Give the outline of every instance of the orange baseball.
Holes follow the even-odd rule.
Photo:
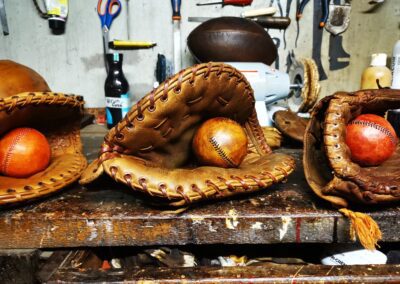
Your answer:
[[[199,162],[203,165],[215,166],[227,168],[232,167],[237,167],[240,165],[247,153],[247,135],[241,126],[236,122],[227,118],[221,117],[216,117],[218,118],[209,119],[200,126],[193,139],[192,148]]]
[[[45,136],[40,132],[32,128],[17,128],[12,130],[3,136],[0,141],[0,170],[1,174],[11,177],[22,178],[30,176],[43,170],[47,167],[50,161],[51,153],[50,146]]]
[[[396,133],[391,124],[387,120],[380,116],[373,114],[362,114],[357,117],[348,124],[346,128],[346,142],[351,152],[351,159],[358,164],[365,166],[376,166],[382,163],[390,157],[394,152],[397,146],[398,140]]]

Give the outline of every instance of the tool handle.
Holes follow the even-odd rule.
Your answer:
[[[302,16],[304,9],[306,5],[309,1],[310,0],[302,0],[298,7],[297,8],[296,19],[299,20]]]
[[[252,18],[251,20],[255,21],[256,23],[260,25],[264,28],[273,29],[285,29],[290,25],[291,21],[289,17],[281,17],[263,16],[259,16],[261,17]]]
[[[171,0],[172,10],[173,11],[172,18],[173,21],[180,21],[181,19],[181,0]]]
[[[274,7],[266,7],[268,8],[264,8],[258,9],[245,11],[240,14],[240,16],[246,18],[250,17],[254,17],[266,15],[272,15],[276,13],[277,11],[278,10]]]
[[[324,27],[329,16],[329,0],[321,0],[322,6],[322,13],[320,22],[319,26],[322,28]]]
[[[226,5],[240,6],[244,6],[251,5],[251,3],[254,1],[252,0],[224,0],[221,2],[215,2],[199,3],[195,4],[198,6],[213,5],[219,4]]]
[[[223,0],[223,5],[230,5],[239,6],[243,6],[252,5],[250,4],[254,1],[252,0]]]
[[[114,49],[133,48],[148,48],[152,47],[156,45],[156,43],[152,42],[143,41],[139,41],[121,40],[115,40],[109,42],[109,47]]]

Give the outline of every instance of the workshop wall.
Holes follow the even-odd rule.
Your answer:
[[[48,27],[47,21],[39,17],[31,0],[5,1],[10,34],[6,36],[0,35],[0,59],[10,59],[29,66],[44,76],[54,91],[79,94],[84,96],[88,107],[104,107],[104,82],[106,75],[104,64],[101,32],[99,19],[96,10],[97,0],[70,1],[66,32],[62,35],[53,35]],[[321,53],[323,65],[329,79],[321,82],[322,89],[321,96],[329,95],[335,91],[343,90],[350,91],[358,89],[362,71],[369,63],[371,53],[382,52],[391,54],[393,45],[400,36],[400,1],[388,0],[375,11],[366,13],[371,6],[368,0],[352,1],[352,7],[350,27],[343,35],[343,49],[351,55],[349,67],[335,71],[329,71],[329,33],[324,30]],[[148,49],[124,51],[124,71],[130,84],[132,94],[136,100],[151,90],[155,77],[155,69],[158,52],[172,60],[173,55],[172,36],[171,5],[169,0],[121,0],[123,7],[122,11],[111,27],[110,38],[153,41],[158,44],[154,48]],[[282,39],[278,52],[280,60],[280,71],[286,71],[286,56],[291,49],[297,57],[312,57],[313,0],[306,6],[303,17],[299,23],[300,31],[297,48],[295,46],[297,28],[295,19],[296,1],[292,1],[290,15],[292,22],[286,33],[287,48],[283,48],[283,31],[270,30],[270,35]],[[271,1],[256,0],[248,7],[238,7],[217,5],[198,7],[196,3],[203,0],[182,0],[182,22],[181,26],[182,40],[183,68],[192,65],[194,61],[186,46],[187,35],[200,23],[188,22],[188,16],[206,16],[215,17],[223,15],[238,16],[242,11],[264,7]],[[280,0],[285,15],[287,0]],[[278,1],[273,1],[276,6]]]

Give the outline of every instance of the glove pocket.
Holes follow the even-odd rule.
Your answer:
[[[58,190],[72,183],[78,179],[82,171],[86,166],[86,160],[82,152],[82,148],[79,131],[81,117],[84,103],[82,97],[48,92],[27,92],[4,98],[0,100],[0,135],[3,135],[16,128],[22,127],[35,129],[42,133],[46,138],[50,146],[51,154],[49,163],[45,169],[30,176],[25,178],[15,178],[7,176],[0,176],[0,205],[6,205],[20,202],[45,196]]]

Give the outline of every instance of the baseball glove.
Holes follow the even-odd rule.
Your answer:
[[[400,150],[398,146],[393,155],[381,165],[374,167],[363,167],[350,160],[350,152],[345,142],[346,126],[349,121],[362,113],[371,113],[383,116],[387,110],[400,108],[400,91],[383,89],[381,90],[364,90],[353,93],[339,93],[323,98],[314,109],[304,137],[304,153],[303,162],[306,178],[313,191],[320,197],[340,208],[348,207],[352,203],[374,204],[394,202],[400,200]],[[365,216],[358,215],[348,210],[339,210],[355,222],[359,221],[360,227],[363,219],[368,223],[373,222]],[[374,229],[368,228],[376,235],[371,240],[373,244],[365,244],[371,248],[381,234]]]
[[[308,121],[308,119],[300,117],[295,113],[289,110],[282,110],[274,113],[273,117],[274,123],[277,129],[287,137],[296,141],[303,143],[303,138]]]
[[[31,127],[37,129],[45,135],[51,146],[51,158],[49,166],[44,170],[27,178],[15,178],[0,176],[0,205],[12,204],[44,196],[54,192],[70,184],[78,179],[82,170],[86,167],[86,160],[82,153],[79,131],[80,121],[84,103],[81,97],[56,93],[52,93],[44,79],[37,73],[29,68],[11,61],[0,60],[0,115],[0,136],[17,127]]]
[[[273,148],[271,149],[279,148],[281,145],[283,138],[281,132],[277,129],[273,127],[267,126],[263,127],[262,126],[262,130],[267,143],[269,147]]]
[[[221,63],[210,63],[197,65],[182,71],[166,81],[140,100],[129,112],[106,136],[98,158],[84,172],[80,181],[83,184],[89,183],[105,172],[115,180],[152,197],[155,201],[174,206],[182,206],[208,199],[215,199],[259,190],[285,179],[294,169],[294,159],[286,155],[271,152],[257,119],[254,106],[255,102],[252,89],[242,74],[232,67]],[[248,154],[238,168],[223,168],[197,165],[191,149],[191,144],[194,134],[203,121],[215,117],[226,117],[234,120],[243,126],[249,141]]]

